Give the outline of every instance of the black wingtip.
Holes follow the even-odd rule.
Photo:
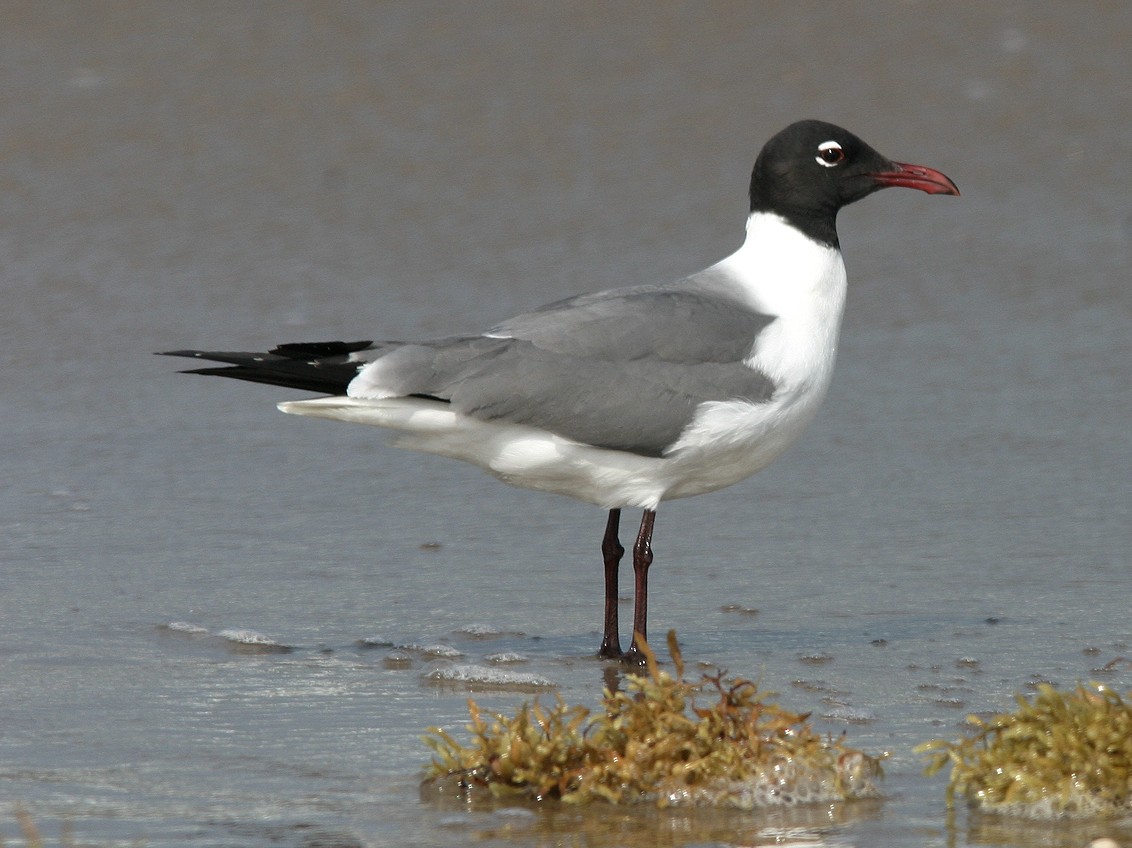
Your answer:
[[[216,367],[210,367],[194,369],[190,369],[179,371],[176,373],[191,374],[196,374],[220,376],[236,376],[228,373],[234,370],[239,366],[218,366]]]
[[[346,342],[340,341],[307,343],[285,343],[274,348],[269,352],[275,355],[293,358],[347,356],[352,353],[368,349],[374,345],[373,340],[364,340],[360,341]]]
[[[351,361],[350,354],[371,347],[371,342],[335,342],[285,344],[266,352],[179,350],[158,352],[158,355],[174,356],[223,363],[219,366],[187,369],[180,373],[217,376],[331,395],[343,394],[363,363]]]

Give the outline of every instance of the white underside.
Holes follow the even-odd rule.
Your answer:
[[[839,252],[809,240],[774,216],[752,215],[746,241],[736,253],[702,273],[713,288],[725,287],[776,320],[761,332],[746,363],[773,378],[779,387],[771,401],[756,403],[737,400],[702,404],[680,438],[658,459],[586,445],[528,426],[478,420],[458,413],[448,404],[417,398],[334,397],[282,403],[278,408],[288,413],[377,426],[393,431],[393,445],[471,462],[511,485],[570,496],[605,508],[628,507],[655,509],[661,501],[705,493],[732,485],[763,468],[792,444],[814,415],[830,383],[845,292],[845,273]]]
[[[708,445],[688,445],[665,456],[653,458],[581,444],[532,427],[479,420],[456,413],[446,404],[417,398],[367,399],[331,397],[281,403],[278,408],[287,413],[376,426],[393,431],[390,441],[394,446],[458,459],[477,465],[505,482],[520,487],[570,496],[605,508],[630,507],[653,509],[663,500],[696,495],[727,487],[753,474],[779,455],[794,439],[806,422],[799,416],[796,427],[785,428],[781,417],[773,428],[766,425],[764,411],[738,401],[705,417],[703,429],[718,437]],[[732,419],[730,426],[722,427],[724,417]]]

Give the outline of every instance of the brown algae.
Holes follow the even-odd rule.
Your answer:
[[[722,673],[703,675],[699,683],[687,683],[674,632],[667,634],[676,675],[661,670],[652,651],[645,646],[648,674],[626,675],[626,692],[603,691],[601,712],[595,715],[585,706],[568,706],[559,696],[552,707],[523,702],[513,718],[498,714],[485,717],[474,700],[469,699],[471,742],[465,747],[442,729],[432,727],[424,740],[436,753],[425,774],[425,786],[468,798],[486,789],[491,796],[582,803],[599,800],[617,804],[647,802],[663,807],[678,805],[713,805],[746,808],[879,797],[880,759],[818,734],[808,723],[808,714],[792,713],[767,700],[752,680],[724,680]],[[715,702],[709,706],[696,705],[704,697]]]
[[[1128,812],[1132,805],[1132,693],[1123,697],[1104,685],[1095,683],[1077,686],[1072,692],[1062,692],[1042,683],[1032,701],[1018,694],[1018,710],[985,719],[969,715],[970,734],[956,742],[939,739],[918,746],[916,751],[931,757],[925,773],[936,774],[950,762],[952,766],[947,792],[947,803],[952,806],[956,797],[964,798],[971,807],[994,813],[1043,819],[1102,816]]]

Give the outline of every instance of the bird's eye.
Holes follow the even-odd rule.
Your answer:
[[[819,145],[816,160],[820,164],[826,167],[834,167],[846,158],[846,154],[840,144],[834,141],[826,141]]]

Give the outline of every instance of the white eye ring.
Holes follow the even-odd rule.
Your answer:
[[[837,142],[832,140],[821,143],[818,148],[818,155],[814,158],[818,163],[824,167],[833,167],[837,165],[846,158],[842,146]]]

